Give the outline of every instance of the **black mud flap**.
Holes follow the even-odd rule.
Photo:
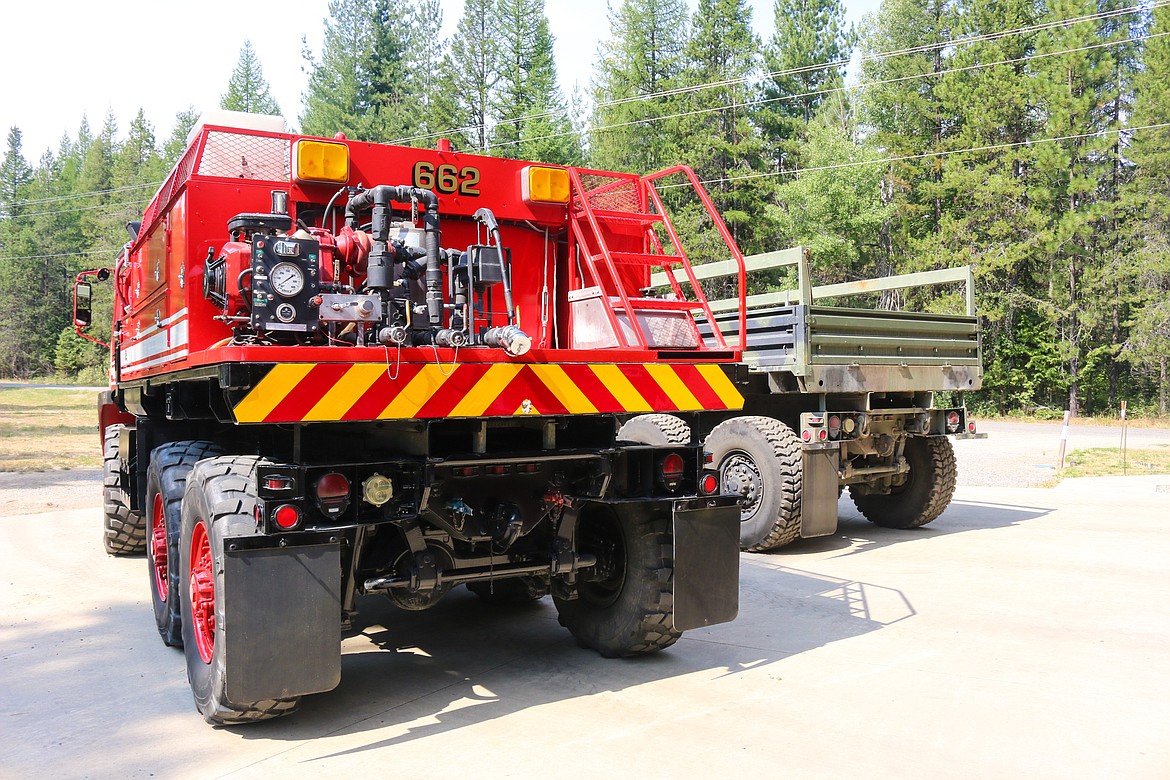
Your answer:
[[[839,495],[838,488],[840,477],[838,469],[839,447],[837,443],[804,445],[802,462],[803,470],[803,485],[801,501],[801,539],[835,534],[838,524],[838,507]]]
[[[276,539],[260,536],[225,539],[224,578],[225,660],[227,699],[234,702],[252,702],[329,691],[340,682],[341,606],[340,544],[323,543],[275,548]]]
[[[677,630],[683,631],[733,620],[738,613],[740,508],[734,497],[712,497],[675,501],[673,507],[674,581],[674,623]]]

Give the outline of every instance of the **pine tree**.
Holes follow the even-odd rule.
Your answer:
[[[200,115],[194,106],[189,106],[187,109],[177,112],[171,134],[162,149],[162,158],[163,168],[168,171],[177,163],[187,148],[187,137],[197,121]]]
[[[679,100],[676,95],[662,94],[676,87],[684,65],[684,48],[688,37],[686,4],[681,0],[622,0],[621,4],[610,12],[610,38],[602,44],[593,87],[594,112],[590,128],[590,156],[595,166],[604,169],[628,170],[642,173],[657,169],[677,159],[677,136],[670,124],[670,117],[678,113]]]
[[[408,73],[415,102],[417,122],[412,143],[424,147],[434,147],[441,134],[449,128],[444,124],[437,106],[441,80],[442,53],[446,48],[446,42],[440,37],[443,19],[442,9],[439,0],[418,0],[413,9],[413,25],[414,43],[411,48],[411,67]]]
[[[281,115],[281,109],[271,94],[269,85],[264,78],[260,61],[250,41],[246,39],[240,51],[238,60],[229,81],[227,91],[220,99],[220,108],[229,110],[272,115]]]
[[[372,5],[370,0],[330,0],[328,8],[329,15],[324,24],[324,41],[319,62],[306,47],[303,53],[309,74],[307,90],[304,96],[304,109],[300,119],[303,132],[310,135],[331,136],[338,132],[362,139],[367,126],[367,106],[363,105],[363,98],[368,95],[362,82],[369,44]]]
[[[1129,273],[1138,292],[1122,357],[1149,378],[1160,415],[1170,413],[1170,129],[1164,127],[1134,132],[1126,155],[1136,166],[1132,180],[1126,184],[1122,196],[1122,208],[1125,218],[1122,239]],[[1165,76],[1170,70],[1170,37],[1150,38],[1146,41],[1140,70],[1135,77],[1135,101],[1130,124],[1135,127],[1164,124],[1170,114],[1170,85]],[[1152,11],[1150,36],[1170,32],[1170,7],[1159,7]]]
[[[41,288],[40,262],[32,257],[38,254],[32,222],[41,209],[36,205],[25,204],[30,198],[30,186],[33,182],[33,171],[23,156],[21,131],[13,125],[7,136],[7,146],[0,168],[0,259],[0,310],[0,321],[4,321],[4,328],[0,329],[0,373],[7,376],[25,376],[34,372],[37,366],[36,356],[29,348],[27,342],[36,331],[37,325],[28,308],[30,292],[39,293]]]
[[[763,80],[762,104],[757,113],[757,120],[764,132],[777,170],[798,168],[800,143],[804,128],[822,103],[843,86],[845,67],[856,41],[854,30],[845,24],[843,3],[839,0],[774,0],[773,11],[775,30],[764,49],[764,66],[766,74]]]
[[[686,64],[678,76],[680,116],[677,121],[679,161],[691,165],[701,180],[710,182],[707,188],[741,248],[750,253],[764,248],[762,236],[769,233],[764,215],[764,203],[769,200],[774,183],[772,178],[749,175],[766,167],[763,141],[751,118],[755,79],[760,57],[760,44],[750,27],[751,12],[747,0],[700,0],[692,21],[692,33],[683,53]],[[707,229],[703,248],[713,259],[727,253],[715,231]],[[710,223],[705,211],[694,204],[689,210],[699,221],[689,229],[697,233]]]
[[[449,43],[440,68],[442,77],[435,107],[436,123],[445,126],[447,136],[457,148],[488,152],[491,136],[492,96],[499,78],[499,56],[497,23],[494,0],[466,0],[463,13],[453,37]]]
[[[1050,302],[1055,310],[1058,342],[1066,369],[1067,407],[1075,417],[1086,398],[1083,373],[1095,323],[1100,314],[1092,304],[1103,296],[1101,268],[1102,247],[1098,241],[1102,226],[1097,220],[1102,199],[1112,175],[1111,139],[1097,134],[1110,128],[1114,121],[1109,105],[1117,90],[1118,63],[1108,48],[1089,48],[1110,34],[1094,22],[1057,26],[1038,35],[1037,47],[1057,54],[1039,61],[1040,105],[1044,117],[1043,136],[1067,139],[1038,146],[1035,159],[1037,183],[1029,192],[1033,203],[1044,212],[1043,255],[1049,264]],[[1098,6],[1087,0],[1053,0],[1048,10],[1049,19],[1060,20],[1096,13]]]
[[[933,95],[951,128],[938,145],[937,179],[922,184],[942,206],[938,229],[913,241],[905,267],[915,270],[965,264],[973,266],[979,281],[980,311],[990,319],[984,333],[985,395],[993,397],[998,406],[1044,403],[1024,392],[1024,387],[1036,388],[1020,372],[1037,376],[1037,361],[1056,362],[1052,338],[1018,349],[1023,338],[1043,332],[1040,326],[1046,315],[1032,293],[1044,274],[1036,261],[1038,237],[1043,227],[1044,214],[1031,207],[1027,191],[1034,181],[1032,152],[1022,144],[1039,132],[1033,110],[1038,85],[1026,62],[1034,53],[1033,39],[1019,34],[984,39],[980,37],[1035,24],[1037,10],[1033,0],[970,0],[957,9],[954,35],[958,42],[946,64],[947,73],[936,80]],[[1006,145],[1003,149],[966,151]]]
[[[365,118],[362,137],[372,141],[387,141],[411,135],[417,126],[419,117],[413,82],[409,77],[412,35],[410,14],[405,19],[397,13],[398,6],[386,0],[374,0],[370,9],[369,37],[360,61],[361,71],[358,94],[358,103]]]

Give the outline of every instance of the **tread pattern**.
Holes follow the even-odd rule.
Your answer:
[[[661,444],[682,445],[689,444],[691,439],[691,428],[685,421],[673,415],[660,413],[640,415],[632,418],[622,425],[617,434],[617,440],[648,444]],[[659,433],[664,441],[656,441],[650,440],[656,438]]]
[[[220,456],[199,461],[188,477],[187,493],[202,489],[209,527],[214,526],[220,529],[212,532],[213,538],[256,533],[254,478],[256,467],[265,459],[254,456]],[[213,689],[206,704],[198,707],[207,722],[220,725],[230,725],[256,722],[292,714],[299,707],[300,697],[240,703],[221,701]],[[222,582],[217,579],[217,588],[222,587]],[[222,607],[217,604],[217,614]]]
[[[203,459],[220,455],[224,452],[219,445],[206,441],[177,441],[162,445],[152,450],[147,482],[146,508],[153,512],[153,497],[152,480],[157,475],[158,491],[163,498],[168,537],[168,559],[170,563],[170,590],[175,595],[169,605],[162,603],[154,583],[154,572],[150,568],[150,584],[158,628],[165,644],[172,647],[182,648],[181,623],[177,597],[179,585],[179,541],[181,504],[187,480],[195,464]],[[149,523],[144,521],[144,526],[149,530]]]
[[[802,456],[800,440],[789,426],[776,419],[764,416],[741,416],[721,423],[712,430],[707,439],[708,444],[713,436],[732,435],[727,432],[736,424],[748,424],[754,427],[771,445],[781,476],[779,484],[770,486],[780,495],[780,508],[770,530],[760,541],[742,548],[746,551],[755,552],[771,550],[788,544],[799,538],[803,485]],[[761,463],[756,465],[763,478],[765,471]]]
[[[106,427],[103,443],[103,544],[107,553],[118,557],[145,553],[147,541],[147,523],[144,515],[131,509],[120,487],[118,460],[118,438],[125,426],[117,424]]]
[[[866,519],[878,526],[903,530],[921,527],[935,520],[947,507],[952,500],[957,482],[957,465],[951,440],[945,437],[929,437],[908,440],[908,447],[913,441],[926,450],[921,460],[928,465],[928,473],[915,475],[915,483],[890,494],[862,494],[850,488],[851,496],[858,509]],[[919,481],[926,476],[925,488],[919,488]]]

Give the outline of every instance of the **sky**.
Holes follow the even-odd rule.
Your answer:
[[[111,109],[118,120],[120,138],[141,107],[161,143],[170,135],[177,112],[193,106],[198,110],[217,108],[245,39],[250,39],[259,56],[265,77],[286,118],[295,125],[307,79],[302,51],[305,45],[319,55],[328,0],[291,0],[282,4],[250,2],[246,0],[108,0],[99,4],[88,0],[36,0],[7,4],[0,42],[0,134],[15,125],[22,131],[24,156],[34,165],[46,149],[56,149],[65,133],[74,139],[84,114],[95,134]],[[568,95],[576,84],[587,91],[599,43],[609,35],[606,0],[546,0],[546,11],[556,43],[556,60],[563,91]],[[754,31],[765,40],[774,29],[771,0],[751,0]],[[451,36],[463,10],[463,0],[441,0],[444,16],[443,36]],[[845,0],[848,20],[856,23],[877,9],[878,0]]]

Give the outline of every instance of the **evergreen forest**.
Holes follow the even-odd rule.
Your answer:
[[[544,0],[467,0],[452,37],[437,44],[442,23],[439,0],[410,0],[408,13],[388,0],[331,0],[321,50],[304,52],[307,83],[300,107],[283,106],[289,124],[305,133],[428,147],[445,137],[460,151],[643,173],[679,163],[690,165],[705,183],[746,255],[807,244],[818,284],[970,264],[975,270],[978,308],[984,317],[985,388],[968,400],[978,411],[1110,414],[1126,399],[1132,414],[1167,415],[1170,385],[1170,0],[887,0],[857,28],[846,25],[841,0],[774,0],[775,32],[764,40],[753,29],[747,0],[669,0],[610,0],[609,34],[597,52],[591,83],[569,95],[560,88]],[[70,323],[70,281],[78,270],[109,265],[142,210],[181,153],[198,113],[193,108],[176,116],[172,128],[154,128],[143,113],[88,122],[30,163],[18,126],[8,129],[0,175],[0,378],[65,377],[104,384],[104,351],[74,335]],[[253,46],[246,41],[221,101],[222,108],[279,114]],[[962,294],[945,287],[880,296],[867,305],[957,311]],[[753,293],[783,280],[761,280]],[[698,213],[688,229],[703,231]]]

